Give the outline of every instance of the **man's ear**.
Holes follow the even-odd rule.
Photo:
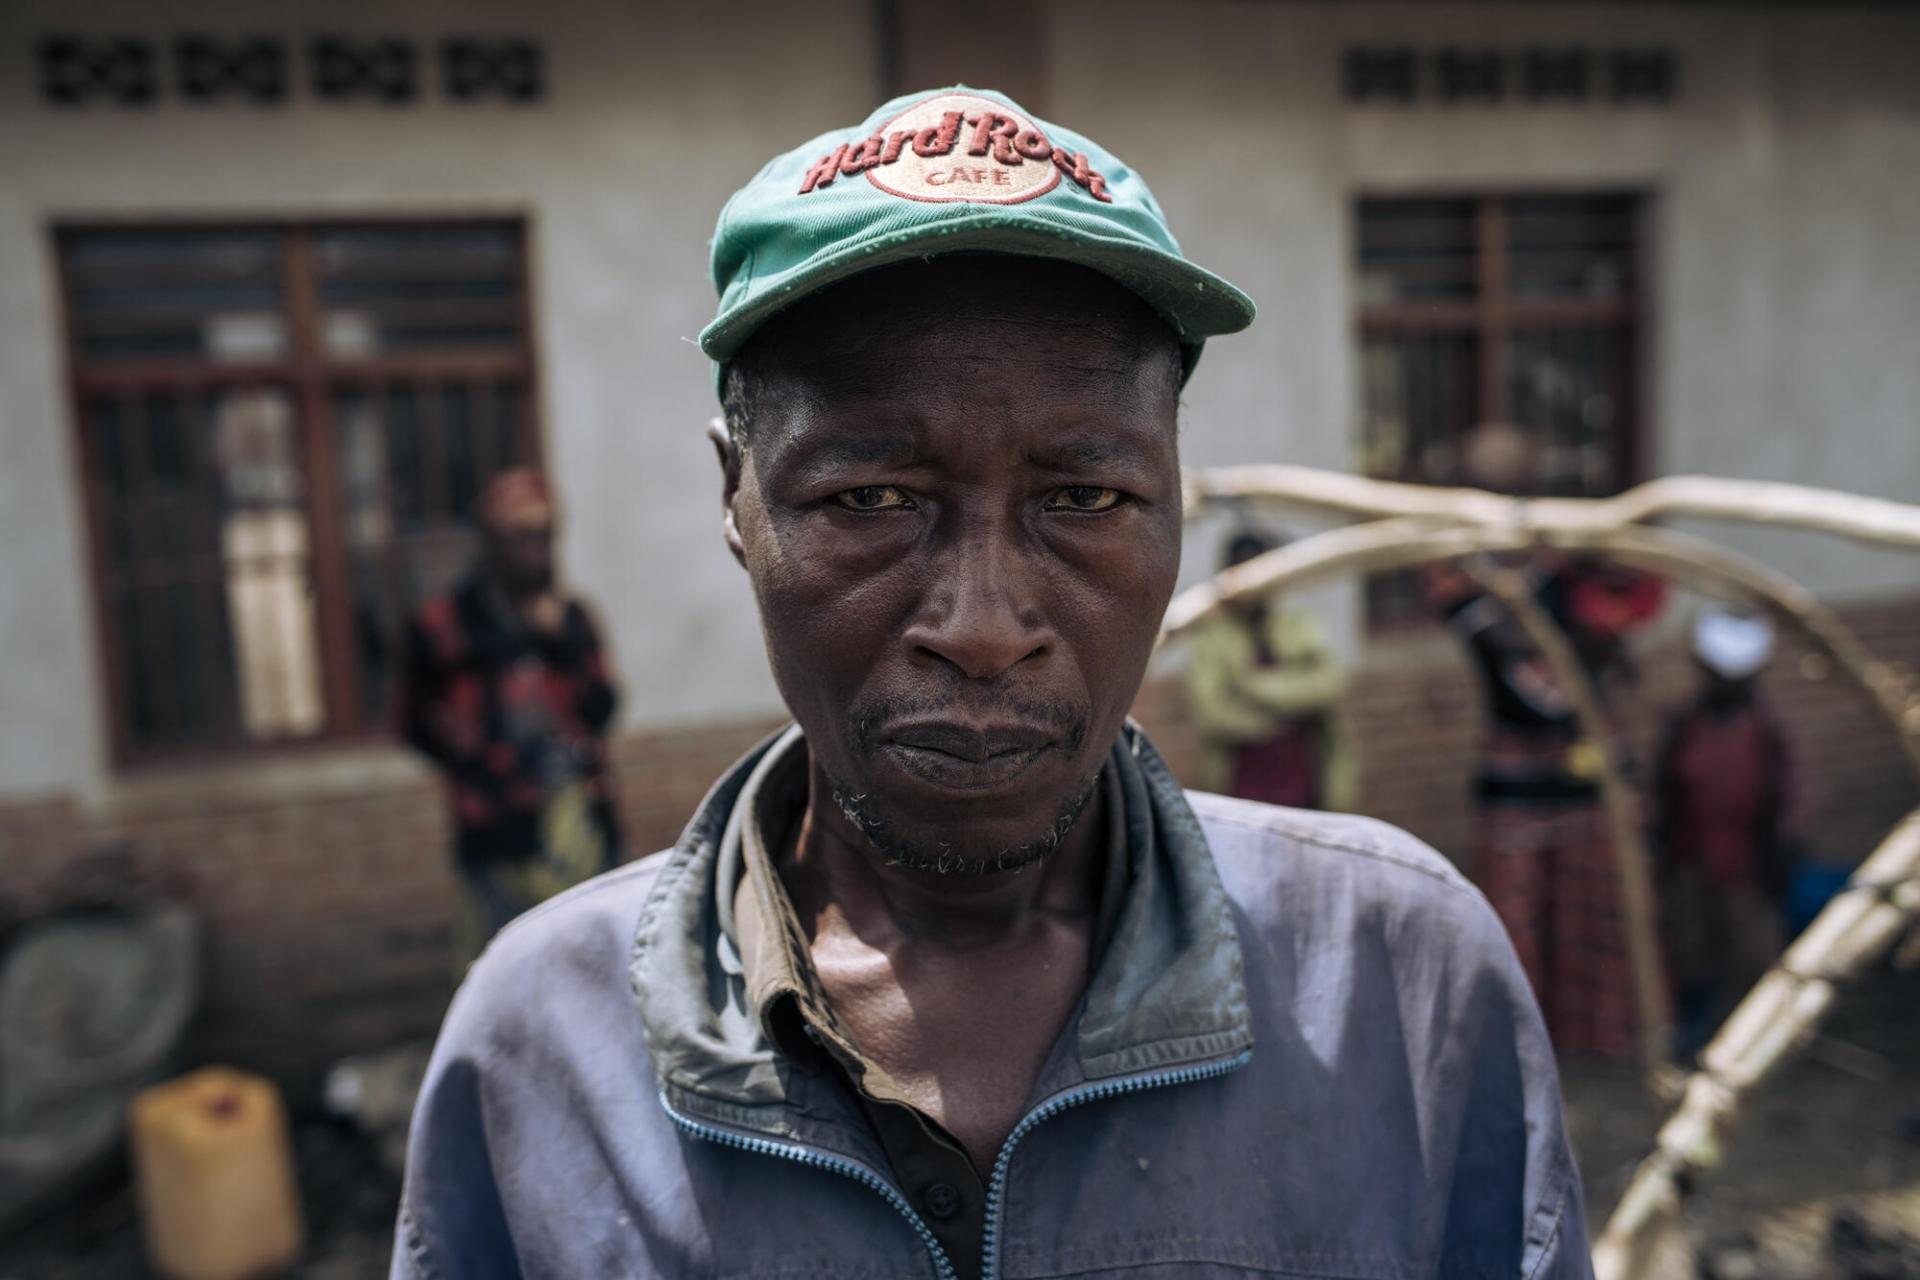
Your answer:
[[[706,434],[714,446],[723,474],[723,538],[735,558],[744,566],[744,549],[734,512],[734,504],[740,482],[742,459],[740,450],[733,440],[722,418],[714,418],[707,423]]]

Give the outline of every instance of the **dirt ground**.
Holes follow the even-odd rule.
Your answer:
[[[1721,1170],[1703,1182],[1689,1203],[1686,1226],[1704,1275],[1716,1280],[1875,1280],[1920,1276],[1920,974],[1882,971],[1842,997],[1819,1039],[1760,1091],[1726,1143]],[[1591,1229],[1597,1234],[1669,1109],[1649,1096],[1636,1071],[1574,1062],[1562,1068],[1570,1131],[1582,1167]]]
[[[338,1121],[316,1118],[296,1119],[294,1141],[307,1236],[306,1260],[283,1280],[372,1280],[386,1277],[399,1184],[398,1176],[382,1164],[375,1145]],[[83,1196],[0,1244],[0,1280],[141,1280],[154,1275],[143,1256],[135,1196],[123,1169],[102,1179]]]
[[[1920,1276],[1920,974],[1882,972],[1842,999],[1822,1038],[1764,1090],[1727,1145],[1723,1168],[1691,1199],[1686,1222],[1704,1280],[1889,1280]],[[309,1233],[307,1258],[290,1280],[368,1280],[385,1275],[398,1182],[369,1141],[336,1122],[308,1118],[296,1126],[296,1148]],[[123,1178],[109,1178],[74,1203],[0,1244],[0,1280],[136,1280],[150,1274],[142,1261],[135,1201]],[[1590,1224],[1597,1232],[1650,1143],[1667,1109],[1650,1097],[1634,1070],[1574,1062],[1563,1072],[1571,1132],[1586,1182]]]

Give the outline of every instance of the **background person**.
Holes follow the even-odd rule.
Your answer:
[[[1450,565],[1428,573],[1430,595],[1464,645],[1480,677],[1485,713],[1473,783],[1475,876],[1509,931],[1560,1052],[1627,1058],[1638,1049],[1638,1027],[1609,829],[1599,789],[1601,751],[1617,747],[1586,738],[1571,700],[1517,619],[1472,577]],[[1525,576],[1539,605],[1566,636],[1607,709],[1634,673],[1625,638],[1657,613],[1665,594],[1660,580],[1584,558],[1539,551],[1507,562]],[[1518,495],[1530,492],[1535,475],[1532,442],[1509,424],[1476,427],[1464,447],[1466,478],[1484,489]]]
[[[1239,605],[1197,630],[1190,640],[1188,685],[1191,713],[1206,749],[1199,788],[1286,807],[1352,811],[1356,797],[1356,761],[1337,714],[1349,673],[1332,652],[1318,618],[1310,611],[1288,608],[1279,595]],[[1222,567],[1240,565],[1282,544],[1283,540],[1249,528],[1231,536]]]
[[[1757,686],[1773,652],[1773,630],[1766,619],[1716,607],[1702,610],[1692,630],[1692,653],[1701,678],[1695,699],[1672,714],[1662,738],[1654,786],[1653,846],[1658,862],[1665,952],[1675,999],[1677,1050],[1683,1056],[1698,1050],[1732,1006],[1775,961],[1783,944],[1784,905],[1796,853],[1801,844],[1801,793],[1787,736]]]
[[[404,738],[438,765],[449,783],[460,899],[456,946],[461,963],[470,963],[500,926],[539,902],[614,865],[619,844],[604,738],[618,698],[587,610],[557,585],[554,550],[556,508],[543,475],[518,467],[495,476],[478,500],[480,560],[451,592],[426,600],[409,626],[396,715]]]

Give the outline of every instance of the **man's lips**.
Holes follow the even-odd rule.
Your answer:
[[[877,735],[884,742],[945,754],[972,763],[985,762],[997,756],[1037,751],[1053,744],[1056,736],[1048,729],[1017,725],[974,726],[955,721],[924,721],[889,727]]]
[[[1028,726],[973,726],[950,722],[922,722],[891,727],[877,735],[882,753],[912,775],[940,787],[955,790],[986,790],[1013,780],[1058,742],[1052,731]]]

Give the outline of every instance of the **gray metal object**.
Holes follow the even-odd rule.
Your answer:
[[[120,1141],[131,1096],[165,1070],[197,1002],[200,980],[198,920],[185,906],[167,905],[137,912],[88,911],[54,915],[28,927],[0,960],[0,1227],[9,1226],[95,1169]]]

